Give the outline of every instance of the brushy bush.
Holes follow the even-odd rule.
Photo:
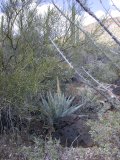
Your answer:
[[[107,64],[100,62],[97,63],[93,64],[95,63],[89,64],[87,68],[89,68],[90,71],[92,75],[98,79],[100,81],[107,83],[111,83],[117,79],[118,79],[118,76],[116,71],[111,66],[111,64],[107,63]]]
[[[27,103],[26,105],[26,101],[30,101],[30,96],[37,95],[37,93],[44,92],[51,90],[53,91],[56,90],[56,78],[59,77],[62,82],[71,76],[72,72],[68,67],[65,67],[64,63],[58,63],[58,59],[57,59],[53,57],[45,57],[39,60],[35,59],[31,60],[31,59],[28,54],[29,58],[23,62],[23,61],[20,63],[15,65],[11,60],[10,65],[14,66],[14,70],[10,67],[9,66],[10,71],[1,69],[0,72],[0,113],[1,115],[1,110],[4,110],[3,108],[5,108],[6,115],[10,114],[9,115],[13,117],[13,120],[10,120],[10,118],[3,116],[5,117],[1,120],[0,118],[0,123],[1,121],[5,121],[4,128],[8,126],[9,125],[6,125],[10,123],[10,127],[14,122],[14,117],[13,112],[9,112],[14,110],[15,110],[17,117],[21,117],[30,115],[31,110],[31,106]],[[35,107],[32,111],[34,112],[36,110]],[[15,123],[19,123],[17,122],[15,122]],[[0,126],[1,128],[1,123]]]
[[[61,59],[56,56],[56,52],[49,41],[49,36],[51,35],[51,31],[47,31],[53,29],[58,17],[58,14],[52,10],[49,9],[47,14],[42,17],[36,14],[37,8],[33,6],[34,10],[29,6],[31,2],[27,2],[21,1],[21,4],[18,8],[18,2],[9,1],[1,3],[1,7],[5,14],[1,17],[0,34],[0,42],[1,40],[0,49],[0,95],[9,101],[17,107],[21,106],[24,107],[24,102],[27,95],[32,94],[43,91],[54,90],[56,82],[56,77],[63,81],[70,77],[72,73],[71,69],[65,65],[65,63],[61,61]],[[15,33],[14,26],[15,22],[18,28]],[[22,9],[22,3],[24,7]],[[22,10],[22,16],[20,15]]]
[[[0,80],[0,95],[5,98],[12,103],[15,103],[23,105],[25,98],[29,93],[33,94],[41,91],[55,90],[56,88],[56,79],[59,75],[60,79],[60,80],[64,80],[67,78],[69,78],[72,73],[68,68],[66,68],[67,74],[65,71],[64,64],[62,64],[62,63],[58,65],[58,61],[54,58],[50,57],[46,58],[44,58],[37,63],[38,64],[34,63],[30,64],[28,63],[24,69],[21,69],[21,66],[15,68],[14,72],[7,74],[6,73],[2,71],[1,73]]]

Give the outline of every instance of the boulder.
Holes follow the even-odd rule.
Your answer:
[[[115,88],[111,91],[115,94],[115,95],[120,96],[120,86]]]
[[[44,134],[43,123],[43,122],[38,119],[32,119],[29,123],[29,129],[28,127],[29,134],[41,135]]]
[[[120,79],[117,79],[114,83],[115,85],[120,86]]]
[[[80,146],[85,147],[90,147],[94,145],[94,143],[89,132],[90,131],[90,127],[86,125],[86,120],[83,119],[76,115],[70,115],[72,116],[68,116],[66,117],[60,118],[57,120],[56,121],[55,127],[56,131],[52,135],[54,139],[59,139],[61,144],[61,145],[69,147],[71,146],[76,147]]]

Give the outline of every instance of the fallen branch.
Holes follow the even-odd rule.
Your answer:
[[[86,37],[94,44],[97,49],[98,47],[99,52],[100,50],[102,54],[103,53],[106,58],[110,61],[111,61],[113,66],[118,70],[120,70],[120,67],[114,62],[113,61],[110,57],[111,56],[108,56],[104,50],[96,43],[92,37],[90,37],[90,36],[82,27],[77,25],[76,23],[72,22],[70,18],[65,15],[54,2],[53,0],[52,1],[52,2],[55,7],[68,21],[72,24],[76,26],[76,28],[77,28],[84,34],[85,34]],[[118,54],[120,54],[115,52],[111,50],[110,50],[110,52],[117,55]]]
[[[112,90],[110,90],[100,83],[91,75],[83,68],[84,73],[98,85],[96,86],[94,85],[81,74],[83,73],[79,73],[72,64],[65,56],[63,52],[59,49],[55,42],[50,38],[52,37],[49,37],[49,38],[51,42],[58,52],[69,66],[70,66],[71,70],[72,68],[76,74],[80,77],[81,81],[82,82],[86,85],[93,89],[103,96],[108,102],[110,104],[110,108],[114,109],[118,109],[120,104],[119,100],[118,99],[111,91]]]

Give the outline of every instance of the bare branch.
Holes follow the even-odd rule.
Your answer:
[[[113,21],[114,22],[116,23],[119,28],[120,26],[120,24],[113,18],[109,12],[104,6],[102,0],[100,0],[100,2],[103,8],[109,16]]]
[[[111,0],[112,4],[114,7],[114,8],[120,12],[120,9],[114,4],[113,0]]]
[[[103,87],[105,86],[101,84],[93,77],[91,76],[93,75],[88,74],[84,69],[83,67],[83,70],[87,75],[88,76],[91,78],[92,78],[93,81],[99,85],[97,87],[93,85],[92,84],[91,82],[87,80],[83,75],[82,77],[82,74],[78,72],[75,68],[71,63],[71,61],[70,63],[66,57],[65,57],[63,52],[61,52],[61,51],[55,43],[51,38],[50,36],[49,38],[51,42],[58,52],[70,67],[71,68],[75,71],[76,74],[80,77],[82,82],[93,89],[99,93],[105,98],[107,99],[107,100],[111,105],[110,107],[117,109],[118,104],[119,102],[115,95],[107,88]]]
[[[84,33],[87,38],[94,44],[97,49],[98,47],[99,52],[100,50],[101,52],[102,53],[106,56],[104,57],[108,57],[107,58],[111,63],[112,61],[112,65],[118,70],[120,70],[120,67],[115,63],[113,61],[110,57],[110,56],[106,54],[106,53],[102,48],[97,45],[99,44],[96,44],[96,43],[92,37],[80,26],[79,26],[75,23],[72,22],[70,18],[65,15],[54,2],[53,0],[52,2],[55,7],[56,9],[57,7],[57,9],[68,21],[76,26],[76,28],[77,28],[83,33]],[[115,52],[115,51],[110,50],[110,52],[117,55],[118,54],[120,54]]]
[[[79,0],[76,0],[84,10],[98,22],[103,28],[111,37],[116,43],[117,44],[120,46],[120,41],[116,38],[118,37],[114,36],[112,32],[110,32],[110,30],[102,23],[100,19],[98,19],[94,13],[88,8]]]

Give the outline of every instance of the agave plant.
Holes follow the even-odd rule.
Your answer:
[[[76,105],[72,106],[72,103],[75,97],[67,97],[63,94],[59,93],[54,93],[53,95],[50,91],[47,95],[47,98],[43,97],[43,96],[41,97],[42,101],[41,106],[41,113],[43,113],[43,116],[47,117],[49,122],[53,124],[57,118],[62,117],[64,117],[70,115],[76,111],[85,104],[80,105]]]

